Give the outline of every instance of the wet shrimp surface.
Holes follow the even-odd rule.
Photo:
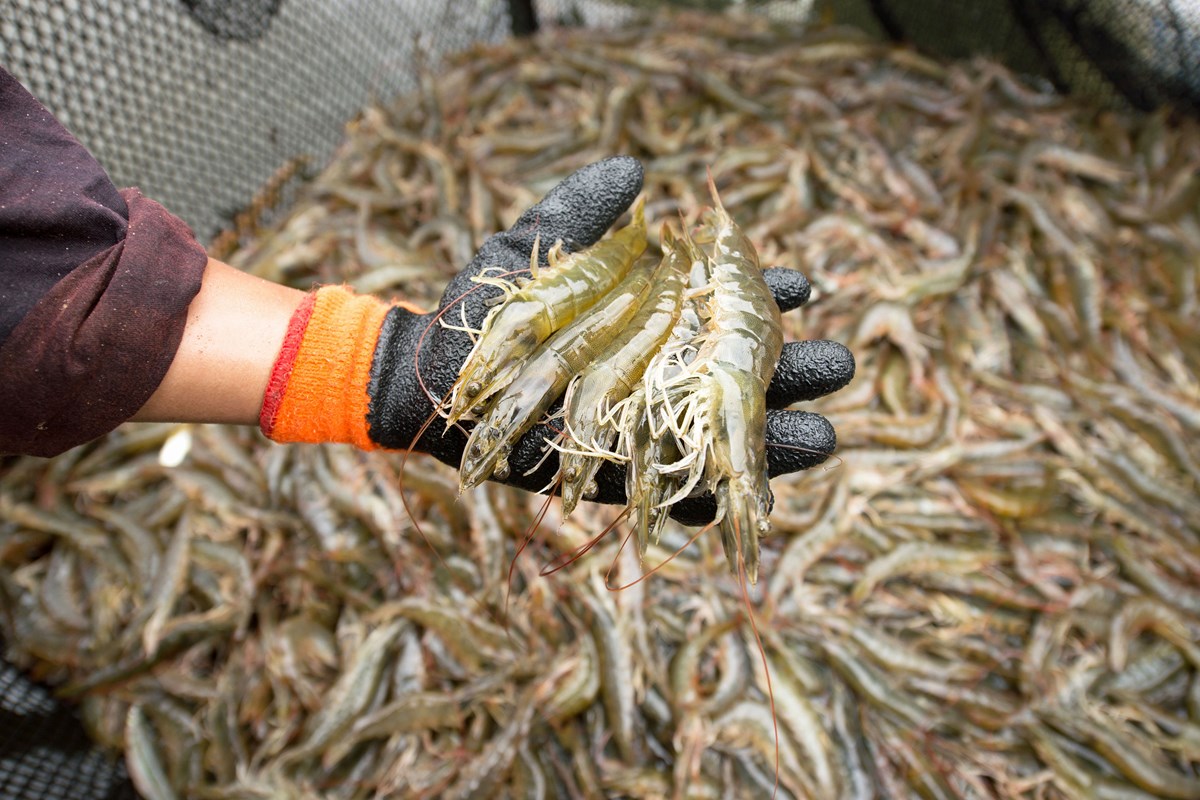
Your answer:
[[[546,31],[533,40],[467,51],[441,67],[435,93],[363,110],[336,157],[279,224],[245,240],[232,261],[253,273],[299,286],[344,281],[380,296],[404,295],[429,307],[478,246],[577,166],[620,152],[643,161],[652,249],[663,220],[698,219],[710,168],[724,204],[768,265],[800,268],[812,279],[812,303],[782,317],[785,340],[828,339],[848,345],[859,361],[855,381],[835,395],[796,407],[826,414],[838,429],[838,457],[813,470],[778,479],[757,585],[749,591],[765,654],[761,654],[715,532],[702,536],[650,578],[618,593],[642,571],[623,528],[553,575],[538,574],[611,523],[619,510],[582,501],[565,523],[555,499],[508,575],[543,499],[489,482],[457,498],[458,475],[427,457],[410,458],[402,489],[439,559],[416,532],[400,498],[400,456],[333,446],[272,446],[256,432],[220,426],[131,425],[55,459],[9,458],[0,462],[0,629],[8,657],[76,703],[91,737],[123,754],[146,797],[769,797],[778,776],[780,797],[1200,797],[1200,338],[1198,309],[1200,130],[1195,122],[1080,107],[985,61],[942,64],[841,31],[793,32],[762,22],[686,16],[653,19],[621,31]],[[662,562],[696,531],[668,522],[646,565]]]

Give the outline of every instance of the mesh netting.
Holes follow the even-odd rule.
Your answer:
[[[1087,97],[1108,104],[1128,104],[1146,111],[1167,103],[1194,112],[1200,111],[1200,5],[1190,0],[982,0],[966,3],[955,0],[926,0],[918,4],[899,0],[823,0],[840,19],[897,40],[907,41],[932,54],[949,58],[992,57],[1025,74],[1045,77],[1066,93]]]
[[[31,682],[12,666],[0,660],[0,760],[0,797],[8,800],[74,798],[102,800],[133,800],[137,797],[127,778],[123,760],[92,747],[77,718],[55,700],[47,690]]]
[[[242,2],[138,0],[108,4],[70,0],[3,0],[0,4],[0,61],[64,122],[98,158],[119,186],[136,185],[184,219],[207,242],[274,172],[301,156],[319,165],[340,139],[343,123],[374,96],[389,97],[412,88],[416,71],[444,52],[509,35],[505,0],[388,0],[329,3],[318,0],[246,0]]]
[[[413,88],[418,70],[435,65],[438,56],[481,40],[493,41],[509,35],[508,0],[391,0],[327,3],[316,0],[178,0],[105,4],[75,0],[0,0],[0,61],[56,113],[97,156],[119,186],[136,185],[190,223],[202,241],[209,242],[274,174],[291,166],[288,176],[302,176],[326,160],[348,119],[372,97],[391,97]],[[1018,70],[1050,79],[1064,90],[1149,109],[1165,102],[1200,110],[1200,4],[1175,0],[931,0],[919,4],[882,0],[539,0],[531,5],[544,24],[617,25],[662,4],[720,10],[737,6],[787,22],[802,22],[814,16],[852,23],[952,58],[986,53]]]

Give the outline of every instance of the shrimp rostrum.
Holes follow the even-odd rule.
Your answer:
[[[637,492],[645,492],[647,484],[674,488],[674,492],[654,506],[662,508],[699,490],[711,491],[717,502],[716,524],[720,527],[724,552],[735,573],[740,561],[752,583],[758,578],[758,539],[769,531],[770,494],[765,451],[766,419],[766,393],[783,346],[780,310],[766,282],[754,247],[723,207],[710,179],[714,204],[693,239],[684,235],[683,245],[693,248],[694,257],[706,267],[707,283],[695,290],[702,326],[694,352],[685,355],[677,348],[665,347],[652,360],[643,379],[643,394],[628,407],[619,449],[646,448],[646,436],[672,444],[658,449],[671,459],[638,467],[635,458],[627,478],[630,504],[638,508]],[[646,481],[647,471],[659,479]]]

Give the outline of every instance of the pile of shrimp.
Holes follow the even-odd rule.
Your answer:
[[[559,504],[491,480],[458,497],[458,473],[430,457],[405,455],[338,445],[278,446],[239,426],[133,423],[53,459],[0,459],[0,631],[6,658],[73,700],[92,739],[125,758],[145,798],[609,797],[752,798],[800,798],[1135,799],[1200,797],[1200,192],[1200,123],[1168,115],[1102,111],[1025,82],[992,60],[942,64],[842,29],[798,32],[760,20],[674,15],[615,30],[563,30],[462,53],[418,94],[362,112],[338,156],[276,229],[231,259],[254,274],[301,288],[330,282],[432,308],[477,249],[579,166],[621,152],[644,163],[648,249],[658,254],[660,222],[684,215],[696,239],[707,168],[765,264],[804,269],[815,301],[783,319],[787,338],[842,341],[858,361],[851,384],[806,406],[837,429],[837,461],[778,479],[751,617],[714,535],[704,534],[646,581],[611,592],[641,575],[636,550],[611,534],[558,573],[543,571],[583,546],[624,509],[587,503],[563,522]],[[697,532],[669,519],[645,560],[658,565]],[[706,297],[697,295],[674,325],[700,325]]]
[[[562,454],[553,486],[561,486],[564,516],[570,515],[580,499],[597,495],[596,473],[605,460],[626,465],[627,511],[632,514],[640,554],[659,537],[670,505],[700,491],[712,492],[717,501],[716,519],[731,570],[757,581],[759,536],[769,532],[770,495],[765,457],[766,391],[783,345],[780,311],[765,281],[755,248],[725,209],[710,176],[712,203],[694,237],[686,229],[678,237],[664,224],[660,259],[640,258],[647,248],[643,201],[635,203],[630,224],[590,248],[564,255],[559,244],[548,254],[549,267],[538,270],[536,250],[531,257],[532,278],[519,284],[485,273],[474,280],[502,287],[505,293],[477,331],[475,343],[444,403],[447,425],[476,418],[460,466],[460,490],[471,489],[490,477],[503,480],[512,473],[507,458],[516,441],[536,424],[566,389],[564,406],[548,420],[560,435],[544,445]]]

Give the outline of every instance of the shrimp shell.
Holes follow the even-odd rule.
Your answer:
[[[642,384],[611,413],[620,420],[617,425],[620,435],[617,451],[629,458],[626,476],[626,496],[635,520],[634,535],[639,554],[643,559],[651,541],[657,542],[668,516],[666,509],[671,496],[678,488],[678,478],[668,472],[682,457],[672,432],[655,426],[655,421],[648,411],[649,373]],[[662,378],[673,376],[684,369],[688,356],[695,350],[691,344],[701,325],[694,301],[688,300],[685,292],[684,304],[664,347],[651,361],[647,369]],[[655,359],[667,362],[655,367]]]
[[[709,185],[715,206],[705,216],[697,241],[685,236],[684,244],[697,250],[696,242],[712,244],[711,253],[707,254],[708,281],[703,290],[702,316],[706,325],[697,354],[677,377],[665,378],[667,362],[660,360],[658,369],[648,369],[647,413],[658,422],[656,430],[669,429],[680,448],[680,458],[672,464],[658,464],[659,469],[680,476],[681,488],[664,502],[672,503],[688,494],[702,481],[715,496],[724,552],[735,573],[741,560],[751,583],[756,582],[758,569],[758,538],[769,530],[770,495],[765,452],[766,392],[783,346],[780,309],[766,283],[753,245],[725,210],[710,176]]]
[[[583,316],[561,329],[540,346],[513,380],[488,407],[481,422],[474,428],[463,454],[460,471],[461,490],[465,490],[480,484],[494,473],[502,479],[508,475],[507,456],[514,442],[527,431],[560,395],[571,379],[586,367],[628,323],[644,302],[649,292],[653,263],[646,260],[636,267],[610,292]]]
[[[625,276],[646,247],[644,201],[639,199],[632,209],[632,222],[609,238],[581,251],[561,256],[552,249],[549,266],[535,273],[534,279],[512,293],[488,315],[476,343],[451,389],[448,424],[456,423],[510,383],[515,377],[525,358],[552,334],[565,326],[593,305]],[[478,277],[477,282],[499,283],[495,277]]]
[[[633,392],[653,355],[667,339],[679,318],[688,274],[681,253],[665,225],[661,236],[664,256],[651,278],[652,298],[637,311],[626,328],[610,345],[607,353],[587,367],[569,386],[565,402],[565,437],[570,439],[570,449],[564,448],[560,464],[562,480],[562,510],[565,518],[573,511],[581,497],[591,496],[595,490],[594,477],[602,462],[602,457],[587,455],[591,450],[601,455],[610,448],[617,435],[616,421],[611,411]]]

